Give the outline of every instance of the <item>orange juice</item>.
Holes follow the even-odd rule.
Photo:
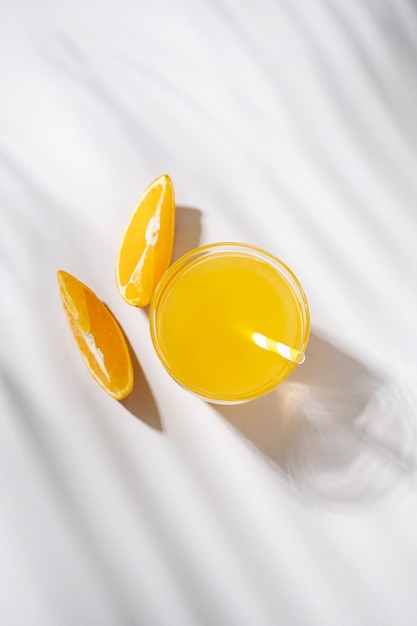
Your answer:
[[[307,344],[309,331],[309,311],[304,293],[294,274],[278,259],[255,247],[236,243],[221,243],[204,246],[187,254],[171,266],[161,280],[151,302],[150,318],[151,334],[157,354],[170,375],[183,387],[206,400],[223,403],[237,403],[255,398],[270,390],[285,379],[297,365],[278,354],[262,348],[254,340],[254,334],[281,342],[303,352]]]

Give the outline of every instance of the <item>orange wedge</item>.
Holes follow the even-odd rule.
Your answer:
[[[175,212],[175,205],[173,184],[169,176],[165,174],[155,180],[146,188],[132,212],[121,242],[116,263],[116,280],[119,291],[123,298],[131,305],[143,307],[148,305],[160,279],[170,264],[174,240]]]
[[[133,369],[128,347],[122,331],[117,321],[101,300],[85,285],[72,275],[64,271],[58,271],[58,279],[62,303],[71,329],[81,353],[92,376],[111,396],[119,400],[124,398],[133,390]]]

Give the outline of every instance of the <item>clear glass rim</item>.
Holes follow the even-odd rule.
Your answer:
[[[174,279],[187,267],[204,257],[222,254],[234,254],[243,255],[263,261],[275,269],[286,281],[297,303],[300,317],[300,335],[298,345],[292,346],[304,352],[308,342],[310,331],[310,314],[307,299],[302,286],[292,270],[279,258],[260,248],[249,244],[237,242],[217,242],[198,247],[186,253],[175,261],[166,271],[160,280],[152,297],[149,312],[150,332],[153,345],[159,359],[170,376],[183,388],[194,395],[208,402],[222,404],[239,404],[259,397],[272,390],[284,381],[293,372],[297,365],[291,362],[274,378],[260,388],[239,395],[227,396],[207,393],[200,389],[196,389],[187,385],[175,375],[160,346],[157,328],[158,306],[166,290]]]

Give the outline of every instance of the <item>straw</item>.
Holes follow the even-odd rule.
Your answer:
[[[305,359],[305,356],[303,352],[298,350],[283,343],[274,340],[260,333],[256,332],[252,334],[253,341],[260,347],[281,356],[286,359],[299,365],[303,363]]]

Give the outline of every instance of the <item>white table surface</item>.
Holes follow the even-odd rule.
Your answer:
[[[417,8],[411,0],[141,0],[3,1],[0,11],[0,283],[1,287],[0,474],[0,623],[4,626],[408,626],[417,625],[417,368]],[[146,314],[122,302],[114,282],[114,262],[121,234],[133,204],[149,182],[166,171],[173,178],[178,206],[176,256],[198,245],[221,240],[245,241],[265,248],[288,263],[301,280],[310,301],[313,329],[305,364],[275,392],[249,405],[218,407],[201,402],[177,387],[164,371],[152,349]],[[137,384],[133,395],[121,404],[108,397],[89,375],[70,335],[58,296],[56,271],[64,268],[88,284],[111,308],[128,336],[137,359]]]

